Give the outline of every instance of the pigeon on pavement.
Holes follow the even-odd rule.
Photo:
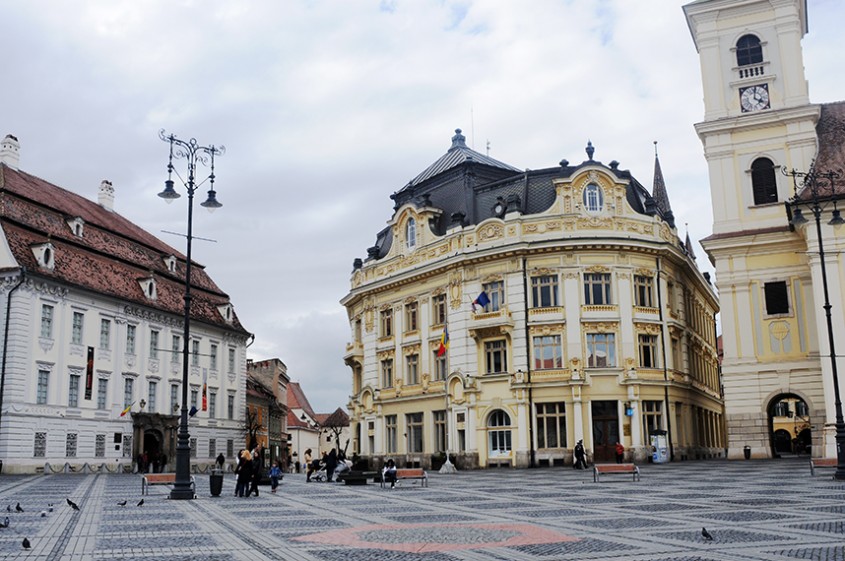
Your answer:
[[[31,548],[31,544],[29,540],[25,537],[24,539],[23,537],[22,545],[23,549],[28,550]]]
[[[16,505],[15,510],[18,512],[24,512],[24,510],[21,506],[19,502]]]
[[[0,528],[7,528],[9,527],[10,521],[8,516],[7,516],[3,519],[5,520],[1,523],[0,524]]]
[[[8,512],[12,512],[12,509],[10,504],[8,504],[7,507],[6,511]]]
[[[137,507],[138,505],[139,507],[144,505],[144,499],[143,498],[137,503]]]
[[[117,502],[118,506],[126,506],[127,502],[127,500],[122,500],[124,501]]]
[[[713,536],[709,533],[705,527],[703,527],[701,533],[702,537],[706,540],[708,541],[712,541],[713,540]]]
[[[74,502],[68,498],[66,500],[68,505],[74,510],[79,511],[80,509],[78,505]]]
[[[40,516],[43,517],[47,517],[47,512],[48,511],[44,510],[40,512]]]
[[[53,512],[54,510],[54,504],[52,503],[48,503],[48,512]]]

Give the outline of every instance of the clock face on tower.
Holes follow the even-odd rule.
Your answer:
[[[742,112],[750,112],[770,108],[768,86],[765,84],[740,88],[739,92],[741,108]]]

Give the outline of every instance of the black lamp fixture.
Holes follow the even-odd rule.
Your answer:
[[[809,222],[802,212],[802,207],[811,211],[815,220],[819,262],[823,289],[824,303],[823,308],[825,312],[835,405],[835,433],[837,464],[834,479],[845,480],[845,420],[843,416],[838,377],[837,359],[829,293],[821,220],[822,212],[832,204],[831,219],[826,223],[837,228],[845,223],[836,207],[837,201],[845,198],[845,190],[839,192],[836,187],[836,181],[841,179],[841,174],[836,172],[824,172],[813,169],[809,172],[801,172],[794,169],[790,171],[783,169],[785,175],[792,177],[796,194],[786,202],[787,213],[792,227],[804,225]]]
[[[193,198],[198,187],[207,181],[209,182],[208,198],[200,205],[212,211],[223,206],[216,200],[214,165],[215,156],[225,154],[224,146],[200,146],[194,138],[184,141],[171,134],[167,135],[163,129],[158,133],[161,140],[169,143],[170,147],[169,160],[167,168],[168,174],[164,190],[157,195],[169,204],[182,196],[174,189],[173,173],[182,182],[188,194],[187,243],[184,296],[182,392],[180,422],[177,436],[175,481],[170,494],[171,499],[184,500],[193,499],[195,495],[191,486],[190,463],[190,436],[188,430],[188,393],[191,288],[192,260],[192,230]],[[183,180],[176,171],[173,164],[174,157],[178,159],[183,158],[187,161],[187,179]],[[210,174],[197,183],[196,172],[198,163],[210,168]]]

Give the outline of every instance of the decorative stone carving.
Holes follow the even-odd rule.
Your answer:
[[[488,224],[481,228],[478,232],[479,242],[482,242],[502,238],[504,233],[504,230],[501,224]]]
[[[661,325],[658,323],[647,323],[635,322],[634,327],[637,332],[642,333],[653,335],[659,335],[661,331]]]
[[[531,336],[538,336],[561,335],[563,334],[565,327],[563,324],[548,324],[544,325],[534,325],[529,328]]]
[[[450,274],[449,287],[450,301],[451,299],[450,305],[452,309],[460,309],[462,302],[462,288],[463,280],[460,271],[457,271]]]

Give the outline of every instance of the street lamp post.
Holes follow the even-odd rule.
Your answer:
[[[835,203],[845,197],[835,191],[835,181],[840,178],[840,174],[835,172],[819,172],[814,170],[809,172],[800,172],[794,169],[790,171],[782,170],[785,175],[792,177],[796,188],[795,194],[786,204],[790,224],[794,226],[808,223],[802,212],[802,207],[811,210],[815,220],[824,299],[823,307],[825,311],[835,404],[835,435],[837,455],[837,465],[834,479],[845,480],[845,426],[840,395],[836,354],[830,302],[821,223],[822,210],[833,204],[832,217],[827,224],[837,227],[845,223]],[[799,184],[803,189],[798,191]]]
[[[159,133],[160,139],[170,144],[168,171],[168,178],[165,183],[165,189],[157,195],[169,203],[181,196],[174,188],[173,173],[182,182],[188,194],[187,239],[186,267],[185,272],[182,389],[180,424],[177,436],[175,482],[170,495],[171,499],[185,500],[194,498],[190,473],[190,437],[188,429],[188,392],[190,321],[192,255],[192,221],[194,193],[199,186],[208,181],[210,186],[207,200],[200,204],[210,212],[222,206],[217,200],[214,188],[214,159],[216,155],[221,155],[226,151],[223,146],[200,146],[194,138],[184,142],[172,134],[167,135],[163,128]],[[187,161],[187,178],[183,180],[173,166],[174,157],[178,159],[183,158]],[[197,184],[196,179],[197,164],[211,167],[209,175]]]

